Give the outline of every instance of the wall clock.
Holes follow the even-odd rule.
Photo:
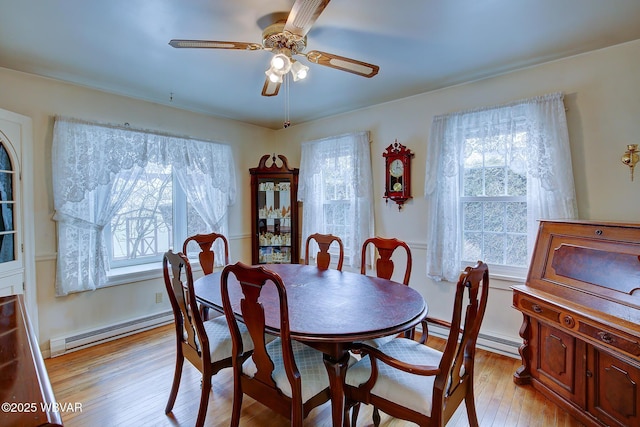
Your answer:
[[[396,139],[394,143],[388,146],[383,154],[385,161],[385,197],[387,204],[390,199],[398,204],[399,211],[405,202],[411,198],[410,185],[411,178],[410,169],[410,164],[411,158],[415,155],[411,151],[401,144]]]

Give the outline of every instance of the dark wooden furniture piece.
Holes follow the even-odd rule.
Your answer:
[[[274,264],[266,267],[280,276],[285,284],[289,309],[290,337],[322,352],[330,383],[333,426],[342,427],[344,403],[343,381],[350,355],[349,350],[354,342],[361,340],[394,334],[410,329],[421,321],[427,313],[427,305],[419,293],[407,286],[384,279],[330,269],[324,270],[301,264]],[[220,287],[221,274],[217,272],[195,280],[196,299],[200,302],[218,310],[222,310]],[[280,329],[279,310],[275,309],[279,297],[271,286],[262,290],[261,298],[265,308],[265,327],[271,334],[278,334]],[[241,315],[239,304],[242,295],[237,285],[229,288],[230,300],[237,315]],[[384,315],[380,315],[379,307],[384,307]]]
[[[401,247],[405,250],[407,259],[403,283],[408,286],[412,267],[412,258],[410,249],[406,243],[395,238],[390,238],[374,237],[366,240],[362,245],[361,258],[361,274],[366,274],[367,249],[370,244],[374,246],[378,254],[376,261],[376,276],[383,278],[390,279],[393,274],[395,266],[391,258],[395,250]]]
[[[188,256],[189,242],[196,242],[200,248],[199,257],[199,262],[204,274],[210,274],[214,271],[215,265],[215,253],[212,248],[216,241],[220,241],[222,245],[223,255],[223,265],[229,265],[229,246],[228,241],[224,235],[216,233],[208,233],[206,234],[198,234],[188,237],[183,243],[182,253]],[[209,319],[208,307],[200,305],[200,311],[201,316],[204,321]]]
[[[225,267],[221,281],[221,292],[225,316],[230,327],[233,344],[234,361],[233,365],[234,389],[231,427],[239,426],[241,407],[244,393],[289,419],[292,426],[302,426],[303,420],[311,410],[329,400],[329,379],[323,368],[323,353],[290,338],[288,301],[284,283],[278,275],[262,267],[252,267],[239,263]],[[243,297],[239,313],[251,335],[254,345],[254,350],[250,359],[245,362],[244,357],[245,353],[239,328],[242,324],[237,320],[235,309],[229,296],[229,278],[231,274],[239,284]],[[279,338],[269,342],[265,340],[266,334],[265,312],[271,309],[279,310]],[[259,300],[262,290],[273,286],[279,295],[274,307],[265,307],[265,303]]]
[[[309,236],[306,241],[304,263],[309,266],[309,254],[310,246],[313,241],[318,245],[319,251],[316,255],[316,264],[318,268],[324,269],[328,269],[331,263],[331,256],[329,252],[329,248],[334,241],[337,244],[339,249],[338,262],[336,269],[341,271],[344,260],[344,247],[341,239],[338,237],[331,234],[322,234],[316,233]]]
[[[346,410],[353,405],[352,425],[356,425],[359,402],[369,404],[395,417],[411,421],[421,426],[444,426],[463,400],[465,402],[470,426],[478,426],[474,400],[473,382],[476,342],[486,307],[489,288],[489,277],[487,265],[479,261],[474,267],[468,267],[461,274],[457,283],[449,335],[443,353],[425,345],[426,336],[419,342],[404,338],[396,338],[378,348],[360,344],[355,347],[364,357],[347,371],[345,392],[347,397]],[[374,411],[374,425],[378,427],[380,420],[378,414]],[[398,369],[412,375],[399,375]]]
[[[394,262],[391,258],[394,252],[399,248],[403,248],[406,254],[406,261],[404,278],[402,283],[408,286],[412,267],[412,258],[410,249],[406,243],[395,238],[390,238],[375,237],[365,240],[362,246],[361,257],[361,274],[366,274],[367,249],[371,245],[377,253],[375,270],[377,277],[391,279],[395,268]],[[389,341],[395,337],[394,334],[365,341],[364,343],[373,347],[377,347]],[[406,338],[413,338],[415,334],[413,327],[410,331],[406,331]]]
[[[200,248],[199,261],[204,274],[210,274],[213,272],[215,265],[215,254],[212,247],[218,239],[222,242],[224,254],[223,265],[229,264],[229,246],[228,241],[224,235],[216,233],[209,233],[207,234],[197,234],[189,237],[184,241],[182,251],[183,254],[188,255],[188,244],[193,241],[198,244]]]
[[[587,426],[640,426],[640,224],[575,221],[542,221],[526,283],[513,287],[513,306],[523,313],[524,320],[520,332],[523,342],[520,351],[523,363],[514,376],[516,384],[530,384]]]
[[[260,159],[258,167],[250,169],[251,179],[251,188],[252,264],[285,263],[299,263],[298,205],[297,198],[299,168],[289,169],[286,157],[279,154],[280,166],[278,166],[276,156],[265,155]],[[271,165],[266,165],[271,156]]]
[[[54,409],[55,400],[36,337],[34,333],[21,295],[0,297],[0,401],[3,405],[0,415],[0,425],[25,427],[38,426],[63,426],[60,412]]]
[[[172,411],[178,391],[185,358],[202,373],[201,394],[196,426],[203,426],[205,420],[211,388],[212,376],[220,370],[232,366],[232,349],[230,332],[226,320],[223,316],[204,322],[200,315],[195,297],[191,267],[187,257],[181,253],[176,254],[170,251],[163,256],[163,272],[165,285],[173,311],[177,346],[175,372],[169,398],[165,410],[167,414]],[[241,332],[246,340],[245,351],[250,351],[253,346],[247,331],[243,326]]]

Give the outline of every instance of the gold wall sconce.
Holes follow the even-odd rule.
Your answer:
[[[640,156],[638,153],[638,144],[627,144],[627,150],[621,159],[622,163],[630,167],[631,178],[632,182],[634,178],[634,170],[635,166],[640,160]]]

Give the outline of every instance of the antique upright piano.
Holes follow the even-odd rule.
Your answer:
[[[523,313],[524,320],[520,332],[523,342],[520,348],[522,366],[515,372],[514,381],[518,384],[529,384],[562,407],[587,426],[640,426],[640,224],[578,221],[542,221],[540,227],[526,284],[513,286],[513,306]]]

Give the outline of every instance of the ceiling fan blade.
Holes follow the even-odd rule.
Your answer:
[[[309,61],[317,64],[322,65],[356,74],[365,77],[370,78],[376,75],[379,70],[379,66],[344,57],[319,51],[310,51],[305,55]]]
[[[261,44],[240,42],[218,41],[196,40],[172,39],[168,44],[175,48],[200,48],[223,49],[252,50],[260,50],[264,48]]]
[[[264,84],[262,91],[262,96],[274,96],[278,94],[281,83],[277,82],[273,82],[267,77]]]
[[[330,0],[296,0],[287,19],[284,30],[302,38],[307,34],[319,16],[328,4]]]

